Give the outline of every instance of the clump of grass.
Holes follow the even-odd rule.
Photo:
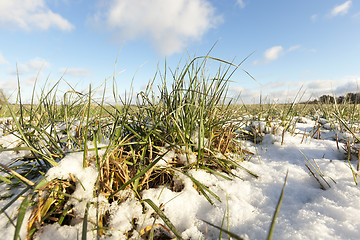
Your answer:
[[[229,157],[228,153],[238,153],[240,157],[247,154],[235,139],[236,126],[226,125],[234,118],[229,112],[231,104],[226,95],[231,69],[234,65],[229,63],[227,68],[218,70],[213,78],[206,74],[206,63],[212,59],[206,55],[205,57],[192,59],[182,69],[178,68],[171,74],[169,82],[166,67],[164,73],[157,72],[161,82],[158,87],[159,97],[157,97],[153,86],[156,78],[150,82],[145,91],[138,94],[135,106],[129,102],[114,114],[113,144],[119,146],[112,149],[103,162],[103,166],[107,169],[101,176],[109,175],[105,181],[114,184],[115,176],[119,176],[115,190],[146,167],[153,163],[154,159],[162,155],[162,150],[179,153],[166,161],[166,167],[161,170],[154,165],[154,169],[150,169],[148,173],[135,181],[132,186],[141,187],[135,190],[141,191],[143,185],[149,186],[150,182],[156,182],[162,179],[161,183],[166,184],[166,179],[170,180],[176,171],[186,172],[194,168],[202,168],[211,171],[218,171],[233,175],[230,170],[240,165]],[[180,161],[179,155],[184,155],[187,161]],[[109,167],[109,164],[116,164],[118,167]],[[111,174],[108,169],[115,169]],[[190,157],[195,155],[196,159]]]
[[[81,94],[72,89],[65,93],[60,100],[57,90],[58,82],[48,90],[45,86],[41,91],[39,97],[33,96],[30,103],[24,104],[21,100],[21,95],[19,90],[16,104],[11,104],[5,96],[2,103],[11,119],[9,124],[5,125],[7,134],[13,134],[19,139],[16,147],[3,147],[0,151],[13,151],[20,154],[17,158],[6,164],[0,165],[3,170],[9,175],[0,179],[10,187],[5,190],[7,198],[12,198],[9,203],[0,211],[2,213],[25,194],[25,198],[22,202],[15,226],[17,230],[14,239],[18,238],[19,230],[24,220],[25,212],[32,207],[32,214],[28,223],[28,239],[32,239],[33,234],[45,224],[53,223],[66,224],[72,210],[64,207],[73,190],[72,185],[68,180],[54,180],[43,186],[46,181],[44,177],[47,171],[58,163],[66,154],[76,151],[84,151],[87,147],[86,139],[96,138],[89,133],[100,136],[103,131],[98,110],[92,105],[91,94]],[[24,184],[25,188],[21,193],[16,195],[16,189],[22,188]]]
[[[330,176],[325,176],[321,170],[315,159],[311,162],[303,152],[299,150],[302,155],[304,156],[305,160],[305,166],[308,170],[310,174],[317,182],[322,190],[327,190],[325,189],[331,188],[331,186],[325,177],[328,177],[332,182],[336,184],[336,180],[335,182]]]
[[[54,179],[43,186],[37,189],[36,193],[38,196],[34,194],[32,198],[37,202],[36,206],[33,209],[30,217],[28,223],[28,233],[27,238],[31,239],[36,231],[41,228],[42,224],[48,224],[57,223],[60,225],[70,225],[72,220],[75,216],[73,215],[73,211],[71,206],[66,206],[67,201],[71,195],[75,190],[75,182],[62,180]]]
[[[2,183],[10,185],[10,190],[25,186],[24,190],[16,195],[12,193],[2,198],[12,198],[1,211],[15,227],[15,239],[19,236],[20,228],[23,222],[27,222],[28,240],[44,225],[53,223],[68,224],[73,218],[79,218],[67,203],[75,189],[74,184],[77,180],[70,176],[69,179],[55,179],[48,182],[42,178],[50,167],[56,166],[67,153],[83,151],[83,167],[95,166],[99,172],[93,195],[105,197],[109,203],[121,203],[128,197],[134,196],[125,193],[132,192],[145,208],[145,203],[155,211],[153,224],[140,231],[142,237],[156,238],[156,231],[160,231],[162,237],[174,236],[181,239],[181,234],[163,212],[161,206],[157,206],[149,199],[142,199],[142,192],[147,189],[163,186],[180,193],[184,188],[179,175],[187,177],[193,182],[194,188],[212,204],[220,199],[209,187],[192,176],[190,171],[201,169],[229,180],[235,177],[233,169],[240,168],[256,178],[256,174],[242,167],[241,162],[251,157],[252,153],[245,150],[238,138],[249,139],[257,143],[266,133],[281,133],[284,141],[285,132],[294,133],[297,116],[304,116],[315,109],[314,105],[297,104],[300,91],[291,104],[261,104],[257,106],[235,106],[227,94],[229,84],[234,71],[241,66],[215,58],[205,56],[189,59],[182,68],[178,66],[173,72],[165,66],[163,73],[159,70],[144,90],[132,98],[118,98],[114,86],[114,105],[105,105],[105,88],[100,102],[94,99],[97,90],[90,86],[88,93],[81,93],[72,88],[60,97],[57,90],[60,81],[49,88],[43,88],[37,100],[33,97],[30,104],[23,104],[19,90],[16,104],[11,104],[3,96],[3,109],[12,118],[4,123],[5,133],[16,135],[20,141],[16,147],[6,148],[2,147],[1,151],[27,152],[7,165],[0,165],[1,169],[9,175],[0,177]],[[321,116],[335,124],[340,123],[343,131],[348,131],[359,143],[355,121],[358,115],[356,105],[334,105],[321,105]],[[306,157],[305,166],[323,189],[330,186],[315,160],[311,163]],[[95,226],[98,238],[105,234],[107,229],[108,212],[98,213]],[[24,195],[16,222],[5,214],[5,210]],[[88,201],[83,217],[83,239],[87,236],[90,207],[99,208],[98,204]],[[270,239],[284,192],[283,190],[268,234]],[[219,62],[220,66],[213,74],[209,74],[208,67],[209,62]],[[207,223],[234,238],[242,239],[226,229]],[[355,184],[358,175],[352,167],[349,157],[348,162],[353,173]],[[320,133],[321,127],[320,122],[314,130],[312,134]],[[25,212],[31,210],[30,218],[25,221]],[[347,147],[350,156],[354,149],[352,144]],[[138,225],[137,220],[133,220],[134,230]],[[89,151],[94,151],[96,156],[90,157]],[[98,153],[101,148],[106,151],[102,154]],[[164,224],[156,223],[161,218]],[[264,127],[260,126],[260,121],[264,122]],[[97,146],[106,143],[105,147]]]
[[[190,170],[201,169],[229,180],[235,176],[233,169],[240,168],[257,178],[257,175],[241,166],[241,161],[247,158],[251,153],[245,150],[237,139],[240,126],[234,123],[235,116],[232,111],[232,102],[227,96],[228,85],[233,72],[240,66],[215,58],[205,56],[191,59],[181,68],[168,72],[166,65],[163,73],[159,71],[144,91],[138,94],[135,105],[130,99],[117,99],[116,95],[114,101],[122,105],[105,106],[105,89],[100,102],[94,100],[95,91],[90,87],[88,93],[79,93],[72,88],[59,99],[57,89],[59,81],[47,91],[43,89],[36,102],[35,95],[28,106],[21,102],[20,90],[18,94],[18,111],[5,99],[5,103],[12,118],[13,125],[11,131],[22,141],[18,147],[6,149],[8,151],[29,151],[26,155],[7,167],[22,174],[19,179],[21,184],[26,183],[23,178],[35,183],[27,187],[27,196],[23,202],[16,226],[20,228],[26,211],[30,206],[32,210],[28,225],[28,233],[29,239],[44,224],[56,222],[63,225],[67,218],[72,217],[71,208],[66,208],[66,203],[73,190],[73,180],[57,179],[45,184],[41,180],[49,168],[55,166],[66,154],[76,151],[84,152],[83,163],[84,168],[92,164],[98,169],[98,180],[95,187],[94,195],[103,195],[111,202],[123,202],[121,191],[133,191],[138,200],[149,205],[165,223],[175,236],[180,236],[175,227],[151,200],[143,200],[141,194],[142,190],[164,185],[175,191],[181,191],[182,187],[178,183],[177,175],[181,173],[192,180],[197,191],[211,203],[221,199],[204,184],[190,175]],[[106,216],[99,214],[97,218],[97,236],[104,234]],[[213,76],[207,72],[207,65],[209,61],[222,63]],[[105,153],[100,156],[98,144],[106,142]],[[95,158],[89,158],[88,151],[95,151]],[[10,183],[16,176],[10,172],[13,177],[3,181]],[[159,80],[160,84],[154,89],[154,83]],[[86,235],[87,227],[84,221],[84,233]],[[34,167],[29,171],[23,171],[29,167]],[[87,210],[83,218],[87,219]],[[90,143],[94,146],[91,150]]]
[[[284,103],[268,102],[260,97],[260,103],[253,105],[243,105],[245,112],[241,112],[242,117],[245,118],[245,127],[239,130],[239,136],[243,139],[251,141],[257,144],[261,142],[263,137],[267,134],[282,135],[281,145],[285,143],[285,133],[288,132],[293,135],[295,134],[296,124],[303,116],[307,116],[311,108],[311,106],[305,103],[300,102],[306,92],[299,88],[299,90],[293,99],[291,103]]]

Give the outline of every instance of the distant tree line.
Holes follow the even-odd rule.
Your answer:
[[[311,103],[326,103],[328,104],[335,103],[335,101],[339,104],[349,103],[354,104],[359,104],[360,102],[360,93],[348,93],[344,96],[334,97],[335,96],[327,95],[323,95],[319,97],[319,98],[312,101],[309,102]]]

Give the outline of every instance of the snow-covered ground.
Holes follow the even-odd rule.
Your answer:
[[[184,183],[184,189],[180,192],[174,192],[167,188],[162,187],[142,191],[142,199],[151,199],[157,206],[161,206],[165,214],[179,231],[184,239],[219,239],[220,231],[206,224],[203,220],[230,230],[246,239],[266,239],[287,171],[288,178],[283,201],[275,229],[273,239],[355,239],[360,239],[360,188],[356,185],[343,148],[343,143],[339,143],[339,150],[334,137],[336,130],[323,129],[322,140],[303,136],[305,129],[309,132],[314,126],[315,122],[307,118],[305,123],[298,123],[295,134],[285,133],[284,144],[281,146],[282,136],[266,134],[261,143],[244,142],[248,150],[256,154],[249,160],[240,164],[260,176],[255,178],[243,170],[237,168],[233,173],[240,177],[230,181],[201,170],[189,172],[197,179],[220,197],[221,202],[213,198],[213,206],[193,188],[193,181],[179,173],[178,179]],[[119,205],[114,203],[110,204],[103,198],[93,198],[93,187],[98,173],[94,166],[82,167],[83,153],[73,153],[67,155],[58,166],[51,169],[47,174],[47,178],[68,178],[70,173],[82,182],[83,186],[77,187],[73,195],[83,201],[71,200],[78,215],[83,217],[86,201],[99,202],[100,211],[110,210],[109,231],[100,239],[126,239],[126,233],[134,227],[133,220],[137,222],[136,230],[132,232],[132,239],[139,239],[141,231],[154,223],[153,209],[143,202],[148,211],[143,211],[143,207],[139,201],[128,192],[122,193],[131,196]],[[81,238],[83,222],[79,221],[71,226],[47,225],[35,234],[35,239],[67,240]],[[0,217],[0,239],[13,239],[14,228],[3,213]],[[326,190],[321,189],[319,184],[304,164],[309,162],[320,169],[330,187],[318,176]],[[5,164],[15,157],[16,153],[0,152],[0,161]],[[16,215],[20,202],[16,202],[5,212],[12,217]],[[16,140],[12,135],[0,137],[0,142],[3,146]],[[91,231],[92,224],[88,224],[88,239],[96,239],[96,231]],[[96,214],[95,208],[89,207],[89,222],[94,221]],[[21,238],[26,239],[26,220],[21,232]],[[9,200],[2,200],[0,204],[1,209]],[[165,225],[159,217],[155,222]],[[352,165],[356,172],[356,162],[352,161]],[[227,235],[223,233],[221,238],[228,239]],[[166,229],[157,224],[160,229]]]

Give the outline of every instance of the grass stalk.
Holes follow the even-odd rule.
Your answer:
[[[284,195],[285,188],[287,181],[288,176],[288,172],[287,171],[283,187],[277,204],[276,209],[274,213],[270,227],[268,233],[267,240],[272,240],[273,235],[275,227],[276,222],[279,214],[283,199]]]

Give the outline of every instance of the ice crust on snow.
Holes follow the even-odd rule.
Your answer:
[[[229,230],[248,239],[266,239],[287,170],[289,174],[283,202],[275,228],[274,239],[317,239],[359,239],[360,233],[360,187],[355,185],[352,173],[346,161],[342,142],[338,151],[336,143],[333,139],[338,130],[327,126],[323,130],[321,140],[303,136],[305,129],[308,134],[314,127],[316,121],[309,119],[298,123],[294,134],[286,133],[282,135],[265,134],[260,144],[246,143],[247,149],[257,154],[250,160],[240,164],[260,176],[257,180],[241,169],[232,170],[238,177],[230,181],[201,170],[190,170],[190,174],[220,197],[221,203],[212,197],[214,206],[196,191],[191,180],[183,174],[177,174],[178,181],[182,181],[184,188],[181,192],[174,192],[165,187],[146,190],[141,193],[142,199],[150,199],[158,206],[162,206],[165,214],[176,227],[185,239],[219,239],[219,231],[203,222],[205,220],[219,226],[229,226]],[[136,221],[137,226],[132,234],[132,239],[138,239],[141,230],[154,223],[153,209],[145,203],[139,203],[132,194],[120,204],[108,204],[105,198],[95,199],[93,193],[97,175],[96,168],[91,165],[85,168],[82,167],[83,153],[72,153],[61,160],[59,166],[50,169],[47,175],[48,179],[58,178],[67,179],[70,173],[80,181],[84,187],[77,185],[73,195],[79,200],[71,200],[78,214],[82,215],[87,201],[95,202],[100,200],[102,211],[109,210],[110,214],[109,231],[100,239],[127,239],[126,233],[133,228],[133,222]],[[81,235],[82,222],[69,226],[61,226],[54,224],[45,226],[36,235],[35,239],[50,239],[54,240],[75,239]],[[330,185],[325,191],[320,189],[319,184],[309,173],[305,165],[306,157],[311,162],[315,160]],[[7,219],[3,214],[0,220],[0,239],[13,239],[14,227],[9,224]],[[16,213],[19,202],[6,212],[12,216]],[[89,226],[88,239],[96,239],[96,234]],[[2,161],[8,161],[12,156],[1,152]],[[90,220],[96,218],[94,207],[90,212]],[[170,153],[165,160],[172,160],[174,153]],[[0,207],[5,205],[7,201],[0,201]],[[159,217],[156,222],[164,224]],[[223,238],[227,240],[227,235],[223,233]],[[284,145],[280,144],[284,136]],[[1,141],[6,140],[2,136]]]

